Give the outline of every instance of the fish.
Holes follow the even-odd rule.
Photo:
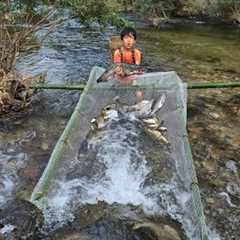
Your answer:
[[[161,124],[159,119],[156,117],[152,117],[154,118],[150,118],[142,119],[143,124],[148,128],[153,129],[159,129],[160,125]]]
[[[144,131],[151,137],[156,140],[161,142],[165,144],[169,144],[168,140],[165,138],[159,130],[156,130],[144,127]]]
[[[112,104],[104,107],[101,112],[100,115],[95,118],[93,118],[90,122],[90,127],[92,131],[99,129],[100,129],[106,126],[106,125],[109,120],[113,120],[118,118],[118,111],[114,108],[116,108],[116,104]]]
[[[106,122],[105,115],[104,111],[102,111],[100,115],[98,117],[94,118],[90,121],[90,127],[92,131],[93,131],[103,128],[105,125],[105,120]]]
[[[159,125],[157,124],[149,124],[147,127],[151,129],[158,129],[159,127]]]
[[[163,94],[157,99],[152,99],[148,100],[144,99],[137,103],[133,105],[128,105],[128,104],[121,101],[119,96],[116,96],[114,99],[115,108],[122,116],[129,117],[133,119],[137,118],[142,119],[144,123],[148,123],[148,124],[152,123],[154,125],[158,124],[159,120],[155,120],[158,119],[153,116],[161,109],[164,104],[166,100],[166,96],[167,95]]]
[[[142,119],[143,122],[149,125],[154,124],[159,126],[160,124],[160,122],[158,118],[154,117],[155,118],[150,118]]]
[[[146,117],[150,115],[152,110],[151,110],[152,108],[153,100],[142,100],[142,101],[134,105],[130,106],[129,105],[128,111],[130,112],[134,112],[134,114],[138,117]]]
[[[165,144],[169,144],[168,140],[162,135],[162,132],[168,131],[166,127],[161,127],[161,123],[159,119],[156,117],[151,117],[149,118],[141,119],[145,133],[146,133],[151,137],[156,140],[159,141],[163,142]]]
[[[151,115],[153,115],[161,109],[164,104],[166,100],[166,95],[164,94],[162,95],[161,96],[161,97],[156,100],[153,101],[151,109],[152,111],[151,110]]]
[[[159,130],[162,131],[167,131],[167,128],[165,127],[159,127]]]
[[[164,94],[162,95],[158,99],[144,100],[143,100],[136,104],[131,106],[129,106],[128,111],[133,112],[135,112],[135,115],[136,117],[145,118],[154,116],[162,107],[164,104],[166,100],[166,95]]]
[[[143,67],[139,66],[140,65],[128,64],[118,63],[116,64],[112,64],[97,80],[96,79],[97,83],[110,81],[110,80],[115,78],[116,73],[122,77],[123,78],[132,75],[136,74],[137,75],[145,73]]]
[[[161,126],[162,122],[155,116],[151,117],[152,113],[156,113],[163,105],[167,96],[163,95],[156,101],[152,100],[144,100],[134,105],[122,105],[117,96],[115,99],[115,103],[110,104],[103,107],[101,113],[97,117],[92,119],[90,126],[91,130],[94,131],[104,128],[107,124],[113,120],[118,120],[122,118],[127,118],[131,120],[131,121],[135,121],[140,122],[140,126],[144,129],[145,133],[155,140],[156,140],[165,144],[169,144],[169,143],[165,136],[163,136],[162,132],[167,131],[167,128]],[[155,104],[153,107],[153,103]]]

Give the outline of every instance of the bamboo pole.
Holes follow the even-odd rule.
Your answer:
[[[40,89],[53,90],[84,90],[84,89],[86,85],[87,84],[72,85],[66,84],[68,85],[60,84],[38,84],[30,86],[31,89],[36,89],[36,90]]]
[[[221,88],[233,88],[240,87],[240,82],[223,83],[209,83],[205,82],[207,83],[202,82],[204,83],[198,82],[200,83],[188,83],[188,84],[187,88],[190,89],[201,89],[216,88],[216,89]]]
[[[204,83],[199,82],[197,83],[188,83],[187,89],[207,89],[211,88],[215,89],[224,88],[236,88],[240,87],[240,82],[224,83],[208,83],[202,82]],[[60,84],[36,84],[38,85],[33,85],[29,87],[32,89],[37,89],[56,90],[76,90],[80,91],[84,90],[84,89],[86,85],[84,84],[72,85],[66,84],[68,85]],[[130,88],[129,87],[129,86],[126,87]]]

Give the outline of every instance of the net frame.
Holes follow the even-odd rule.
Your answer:
[[[125,86],[117,85],[112,82],[97,84],[96,79],[106,70],[98,67],[93,67],[86,86],[64,131],[58,141],[52,153],[48,164],[34,189],[30,200],[38,205],[44,205],[47,197],[53,185],[54,179],[57,173],[64,170],[60,163],[67,159],[66,156],[71,159],[76,158],[76,153],[73,149],[78,149],[79,145],[86,137],[90,128],[90,120],[96,116],[111,98],[112,100],[117,93],[123,94],[129,91],[132,93],[136,91],[148,91],[153,93],[157,91],[165,92],[170,91],[176,93],[176,107],[175,111],[179,127],[176,131],[175,147],[181,152],[179,159],[181,163],[179,166],[179,172],[185,185],[191,192],[191,206],[193,217],[195,224],[195,235],[202,240],[208,240],[208,236],[200,193],[199,187],[190,146],[186,129],[187,117],[187,85],[183,83],[175,72],[169,72],[149,73],[139,76],[138,80],[131,86]],[[98,100],[96,105],[96,93],[99,92],[103,98]],[[79,135],[75,132],[80,132],[82,140],[79,140]],[[94,112],[90,106],[95,106]],[[134,101],[133,95],[130,101]]]

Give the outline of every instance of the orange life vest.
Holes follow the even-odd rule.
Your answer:
[[[136,64],[136,51],[138,50],[134,49],[134,48],[128,51],[121,49],[123,48],[119,48],[113,53],[112,62],[115,63],[121,63],[132,64]]]

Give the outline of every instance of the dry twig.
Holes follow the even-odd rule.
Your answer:
[[[33,17],[31,16],[26,16],[25,21],[24,21],[29,27],[19,29],[15,29],[15,31],[10,31],[8,27],[6,27],[10,25],[7,20],[1,21],[0,28],[0,115],[9,111],[14,108],[15,110],[20,109],[24,106],[28,105],[31,99],[33,92],[27,87],[34,83],[38,83],[43,81],[46,74],[44,73],[37,76],[23,77],[20,73],[16,71],[16,60],[20,50],[24,48],[33,38],[35,33],[40,30],[44,28],[49,28],[39,41],[39,46],[54,29],[66,19],[60,19],[53,21],[47,21],[55,12],[51,11],[43,17],[37,22],[33,24],[31,24]],[[16,105],[18,106],[16,109]]]

